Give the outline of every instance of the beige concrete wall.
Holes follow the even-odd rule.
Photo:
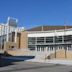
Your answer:
[[[21,56],[28,55],[28,51],[17,49],[19,50],[7,50],[7,54],[14,56]]]
[[[17,48],[17,44],[13,42],[6,42],[4,45],[4,50],[12,49],[11,48],[11,46],[15,46],[13,47]]]
[[[27,31],[23,31],[22,33],[21,31],[21,35],[20,44],[20,48],[28,48],[28,42]]]
[[[56,53],[55,52],[54,53],[52,53],[49,56],[47,56],[47,59],[49,57],[50,59],[69,59],[69,60],[72,59],[72,51],[66,51],[64,49],[58,50],[56,51]],[[56,56],[55,55],[56,54]],[[55,58],[56,57],[56,58]]]
[[[72,59],[72,52],[71,51],[67,51],[66,53],[67,57],[67,59]]]
[[[65,50],[63,49],[59,50],[57,50],[56,53],[56,58],[59,59],[64,59],[65,57]]]

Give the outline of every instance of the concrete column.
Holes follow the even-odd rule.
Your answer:
[[[2,49],[2,24],[1,26],[1,51]]]
[[[68,50],[68,45],[67,47],[67,52]]]
[[[36,51],[38,51],[38,47],[37,46]]]
[[[44,37],[44,44],[46,44],[46,37]]]
[[[62,43],[64,43],[64,36],[62,36]]]
[[[35,50],[37,53],[37,46],[35,46]]]
[[[55,36],[53,36],[53,42],[55,45]]]
[[[40,51],[41,53],[41,47],[39,47]]]
[[[59,47],[58,45],[58,51],[59,49],[60,45]]]
[[[63,45],[62,48],[63,49],[64,49]],[[66,48],[67,48],[67,47],[66,46]]]
[[[5,35],[5,24],[3,30],[4,30],[3,33]],[[4,37],[3,45],[5,45],[5,36]],[[4,51],[5,50],[5,46],[3,46]]]
[[[7,31],[7,36],[6,40],[8,43],[9,39],[9,26],[7,26],[7,30],[6,33]]]
[[[47,51],[47,46],[45,49],[46,53]]]
[[[15,30],[15,44],[17,41],[17,30]]]
[[[53,46],[53,50],[54,52],[54,48]]]
[[[6,30],[4,29],[4,25],[1,25],[1,49],[4,49],[4,46],[3,46],[4,45],[4,30]],[[2,46],[3,46],[3,47]]]
[[[37,44],[37,37],[35,37],[35,44]]]
[[[49,51],[51,51],[50,48],[49,46]]]
[[[47,50],[49,51],[50,50],[48,46]]]
[[[35,57],[37,54],[37,46],[35,46]]]

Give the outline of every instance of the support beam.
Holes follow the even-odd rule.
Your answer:
[[[15,44],[17,41],[17,30],[15,30]]]
[[[7,36],[6,40],[8,43],[9,39],[9,26],[7,26]]]
[[[62,43],[64,43],[64,36],[62,36]]]

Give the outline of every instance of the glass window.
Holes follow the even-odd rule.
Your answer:
[[[44,43],[44,37],[37,37],[37,43]]]
[[[64,36],[64,42],[72,42],[72,35],[67,35],[69,36]]]
[[[46,43],[53,43],[53,37],[46,37]]]
[[[35,50],[35,45],[28,45],[28,48],[31,50]]]
[[[62,36],[55,36],[55,43],[59,43],[62,42]]]
[[[52,51],[53,50],[53,46],[50,46],[50,50]]]
[[[44,51],[44,47],[41,47],[41,51]]]
[[[29,37],[28,40],[28,44],[35,44],[35,37]]]
[[[40,51],[40,47],[39,48],[38,46],[37,51]]]
[[[48,45],[47,51],[49,51],[50,50]]]

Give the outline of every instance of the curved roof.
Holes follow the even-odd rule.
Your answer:
[[[35,27],[27,30],[28,31],[43,31],[56,30],[67,29],[72,28],[72,26],[37,26],[39,27]]]

